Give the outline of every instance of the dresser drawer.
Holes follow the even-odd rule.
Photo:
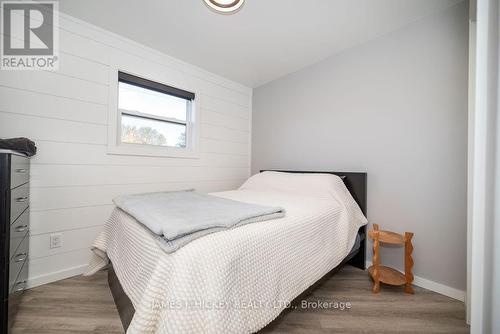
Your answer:
[[[29,241],[29,237],[26,235],[10,259],[9,268],[9,292],[11,290],[16,281],[16,280],[20,273],[24,263],[27,262],[28,255]]]
[[[16,188],[11,190],[11,201],[10,222],[12,223],[16,220],[23,211],[28,207],[29,203],[29,183],[20,186]]]
[[[29,181],[29,158],[16,155],[12,154],[11,157],[11,182],[10,188],[12,189],[17,187]]]
[[[27,283],[28,269],[28,262],[25,262],[17,278],[12,286],[10,287],[8,303],[8,318],[9,328],[13,324],[19,305],[21,296],[26,287]]]
[[[20,271],[11,288],[10,293],[15,293],[22,292],[26,288],[28,276],[28,270],[29,264],[27,260],[23,263],[23,265]]]
[[[15,251],[20,244],[23,239],[29,231],[29,215],[30,211],[28,207],[21,215],[10,227],[10,254],[9,258],[13,256]]]

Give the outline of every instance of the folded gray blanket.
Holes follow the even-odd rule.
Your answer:
[[[179,191],[177,192],[165,192],[122,196],[114,199],[115,205],[133,217],[157,236],[161,246],[167,252],[173,252],[191,241],[211,233],[221,231],[251,223],[284,217],[285,213],[284,209],[277,207],[269,207],[236,201],[190,191]]]

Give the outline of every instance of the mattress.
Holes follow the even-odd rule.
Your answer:
[[[362,234],[358,232],[358,233],[356,236],[356,238],[353,246],[349,253],[346,257],[350,257],[352,255],[357,252],[357,250],[361,247],[361,243],[364,239],[364,234]]]
[[[350,206],[333,199],[306,197],[293,194],[268,191],[237,190],[212,194],[222,197],[251,203],[284,207],[287,213],[286,217],[247,225],[233,229],[208,235],[192,242],[174,253],[168,254],[163,251],[151,233],[135,220],[119,209],[115,209],[101,234],[94,243],[94,255],[90,263],[88,275],[103,267],[111,260],[118,278],[136,311],[127,333],[250,333],[258,331],[278,316],[288,303],[340,263],[354,247],[359,228],[367,223],[364,216]]]

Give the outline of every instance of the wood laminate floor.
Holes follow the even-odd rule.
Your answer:
[[[421,288],[415,287],[415,295],[404,294],[402,288],[383,285],[380,294],[374,295],[371,291],[372,285],[367,273],[350,266],[346,266],[315,290],[306,300],[313,303],[319,300],[329,302],[330,308],[301,308],[299,303],[298,308],[286,313],[262,332],[267,333],[382,333],[469,333],[469,328],[465,322],[465,311],[464,304],[455,300]],[[123,333],[123,329],[107,283],[107,272],[101,272],[91,277],[75,277],[35,288],[25,292],[21,300],[20,309],[13,327],[13,333],[69,333]],[[351,303],[350,309],[340,310],[334,302]]]

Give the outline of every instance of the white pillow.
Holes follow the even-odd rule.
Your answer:
[[[311,173],[291,173],[266,171],[252,176],[238,189],[242,190],[265,191],[281,192],[293,194],[300,196],[336,200],[340,205],[346,209],[351,218],[359,220],[366,224],[366,219],[341,178],[333,174]]]
[[[252,176],[239,188],[242,190],[267,191],[274,191],[292,193],[298,195],[310,197],[325,198],[335,197],[333,193],[338,192],[340,186],[346,188],[340,177],[332,174],[310,173],[291,173],[281,172],[265,171]]]

